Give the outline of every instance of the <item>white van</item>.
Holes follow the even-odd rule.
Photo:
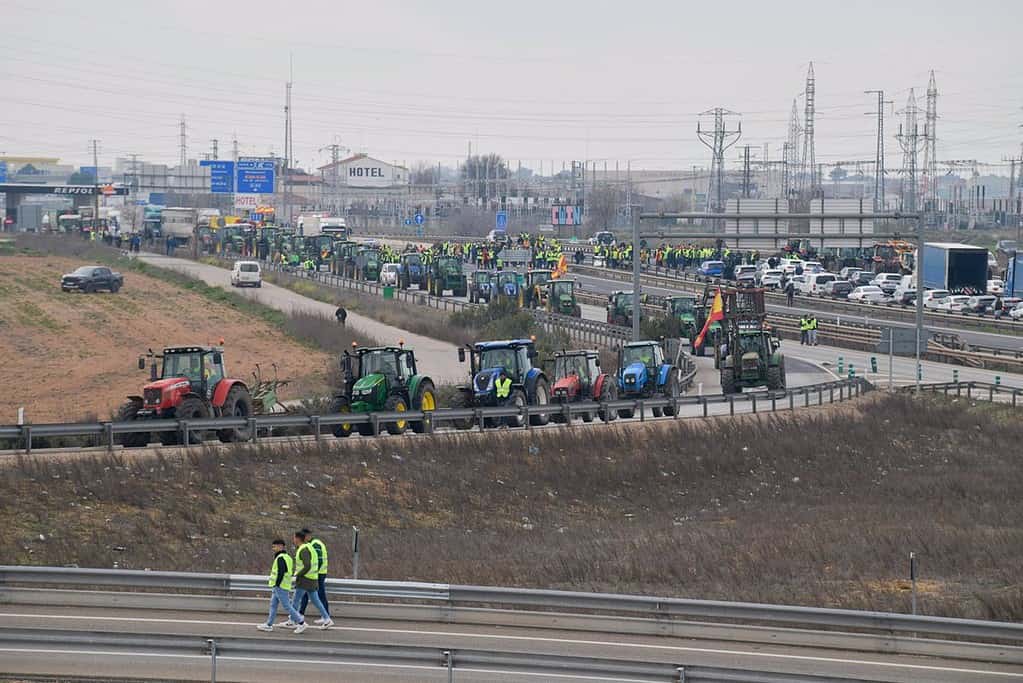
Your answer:
[[[810,296],[816,295],[820,296],[824,294],[823,289],[824,285],[828,282],[836,281],[837,277],[834,273],[820,272],[818,273],[812,273],[804,274],[804,280],[801,284],[800,289],[800,293]]]
[[[238,287],[248,286],[261,288],[261,271],[260,264],[255,261],[236,261],[233,266],[230,278],[231,286]]]

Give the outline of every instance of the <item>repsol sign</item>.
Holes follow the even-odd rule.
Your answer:
[[[382,168],[376,167],[353,167],[349,169],[349,176],[355,178],[384,178],[385,176]]]
[[[55,186],[51,189],[53,194],[78,195],[91,195],[95,193],[95,188],[86,186]]]

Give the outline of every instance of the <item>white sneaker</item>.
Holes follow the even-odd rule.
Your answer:
[[[260,631],[271,632],[273,631],[273,625],[263,624],[259,624],[257,627]]]
[[[295,628],[297,625],[289,619],[286,621],[282,622],[278,624],[277,625],[284,628]]]
[[[317,619],[314,622],[315,624],[320,625],[324,624],[326,621],[326,619],[322,618],[322,617]]]
[[[307,629],[307,625],[304,621],[303,623],[299,624],[295,627],[294,633],[297,635],[302,633]]]
[[[334,621],[332,619],[328,619],[322,623],[321,628],[322,629],[327,629],[334,625]]]

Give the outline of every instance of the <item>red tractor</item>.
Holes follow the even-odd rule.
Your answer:
[[[187,346],[166,348],[158,356],[150,350],[148,354],[151,373],[149,383],[144,386],[142,396],[129,396],[127,402],[118,410],[117,421],[134,421],[164,419],[197,420],[219,417],[249,418],[254,412],[253,401],[248,388],[243,381],[225,377],[222,347]],[[246,441],[251,437],[249,427],[218,429],[217,436],[223,442]],[[123,433],[120,443],[129,447],[140,447],[149,444],[150,433]],[[176,445],[180,439],[179,432],[163,432],[157,434],[164,445]],[[190,431],[190,443],[199,443],[203,439],[200,431]],[[138,369],[146,369],[146,357],[139,357]],[[157,358],[162,360],[162,373],[157,370]]]
[[[602,403],[618,400],[618,389],[614,378],[600,371],[600,363],[597,350],[573,350],[556,352],[553,359],[553,382],[551,401],[552,405],[591,401]],[[605,419],[604,411],[599,410],[582,414],[583,422],[591,422],[596,414],[601,420]],[[550,421],[564,423],[566,419],[563,413],[552,412]],[[614,420],[618,415],[616,410],[610,410],[606,420]]]

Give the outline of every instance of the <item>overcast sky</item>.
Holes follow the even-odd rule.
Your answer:
[[[390,161],[455,163],[466,155],[467,145],[534,167],[575,159],[632,161],[634,168],[685,168],[708,163],[709,154],[695,136],[699,112],[719,106],[742,113],[743,141],[779,157],[793,98],[801,100],[808,61],[814,61],[817,80],[817,161],[874,159],[876,99],[862,91],[882,87],[901,111],[913,86],[922,110],[929,71],[935,70],[939,89],[939,158],[1000,162],[1006,154],[1019,154],[1023,130],[1023,74],[1019,36],[1023,6],[1018,0],[977,0],[973,2],[736,0],[726,3],[679,0],[481,2],[477,1],[317,0],[288,3],[248,0],[103,1],[0,0],[2,105],[0,109],[0,153],[56,156],[75,164],[90,163],[89,139],[101,139],[101,165],[135,152],[150,161],[175,162],[179,155],[179,120],[186,115],[188,156],[196,159],[217,137],[222,158],[228,158],[235,134],[243,154],[283,152],[283,102],[290,57],[294,62],[293,110],[296,157],[307,168],[325,162],[331,142]],[[897,140],[887,138],[889,168],[901,165]],[[894,134],[900,120],[890,111],[885,125]],[[728,153],[729,164],[739,158],[737,147]]]

